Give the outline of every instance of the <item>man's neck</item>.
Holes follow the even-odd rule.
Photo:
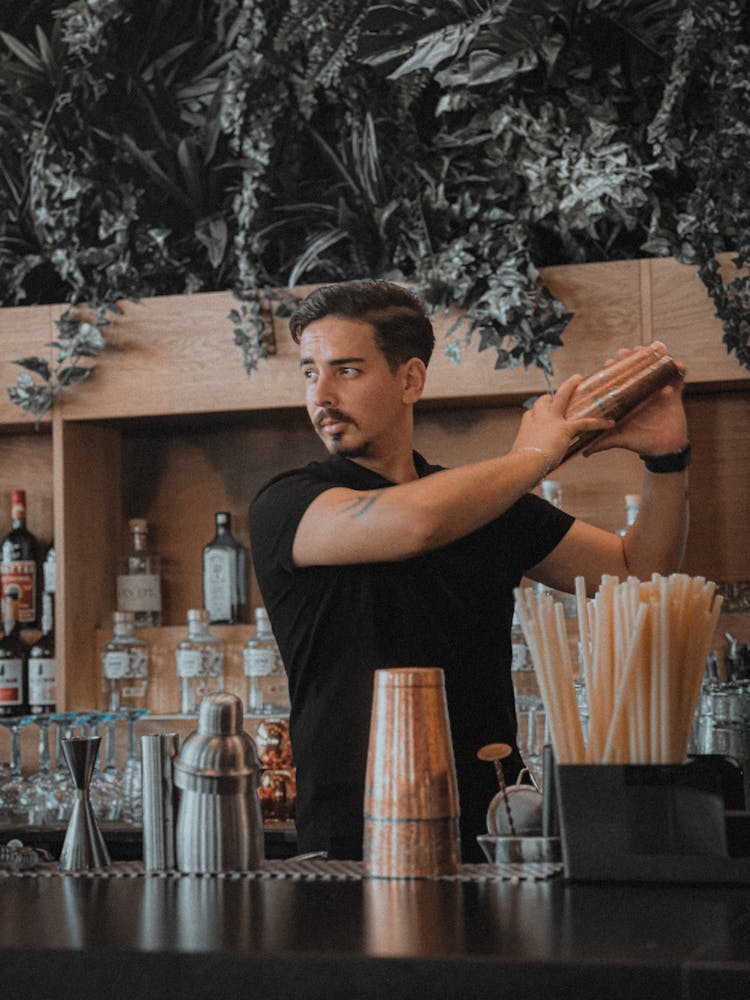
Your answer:
[[[397,484],[409,482],[419,478],[414,462],[413,451],[410,446],[407,452],[384,457],[378,456],[363,456],[350,459],[365,468],[378,474],[390,482]]]

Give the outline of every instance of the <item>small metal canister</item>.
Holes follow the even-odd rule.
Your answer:
[[[243,729],[242,701],[231,693],[223,691],[203,697],[199,707],[198,729],[187,737],[175,762],[175,785],[181,790],[177,817],[175,853],[177,869],[182,872],[206,874],[258,868],[264,859],[263,828],[258,790],[260,769],[255,743]]]

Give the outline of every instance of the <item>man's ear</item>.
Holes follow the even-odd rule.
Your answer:
[[[425,386],[427,370],[425,364],[421,359],[414,357],[404,364],[402,371],[404,391],[403,398],[404,403],[412,404],[417,402],[421,397]]]

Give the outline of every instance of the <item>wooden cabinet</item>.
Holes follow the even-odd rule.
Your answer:
[[[248,545],[248,504],[257,489],[275,472],[323,456],[322,447],[306,421],[297,349],[283,320],[274,319],[275,351],[250,377],[244,373],[228,315],[235,302],[229,292],[128,302],[110,330],[107,349],[89,380],[60,401],[39,430],[4,397],[0,401],[0,530],[6,531],[11,488],[27,489],[30,528],[46,544],[54,535],[58,562],[57,610],[61,708],[78,709],[100,705],[99,650],[111,622],[118,559],[128,546],[127,518],[145,517],[163,562],[164,628],[148,634],[153,650],[152,711],[171,712],[178,705],[172,650],[185,630],[187,609],[201,605],[201,548],[212,536],[215,510],[231,511],[235,535]],[[573,371],[591,372],[618,348],[663,339],[673,354],[688,363],[687,399],[693,445],[691,536],[685,571],[719,581],[750,579],[750,374],[726,354],[710,301],[692,269],[663,260],[549,268],[542,278],[576,315],[565,334],[565,346],[554,353],[555,385]],[[461,365],[454,365],[443,355],[444,334],[453,317],[436,318],[438,343],[416,424],[417,447],[432,460],[448,465],[485,458],[511,446],[522,400],[546,388],[538,370],[494,370],[495,354],[466,347]],[[612,529],[624,523],[624,493],[638,491],[642,469],[635,455],[613,452],[587,459],[576,458],[554,474],[563,486],[565,504],[573,513]],[[15,358],[42,353],[54,334],[55,309],[47,306],[0,310],[0,361],[6,386],[16,381]],[[238,650],[253,631],[249,625],[229,628],[227,685],[245,695]],[[257,585],[251,577],[250,606],[260,603]]]

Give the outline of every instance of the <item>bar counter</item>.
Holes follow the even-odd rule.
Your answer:
[[[569,883],[560,875],[499,874],[489,865],[464,866],[459,877],[413,880],[366,879],[356,863],[316,861],[313,874],[298,875],[294,860],[266,862],[261,872],[219,876],[145,875],[139,863],[117,862],[107,872],[63,875],[56,870],[0,874],[0,983],[8,1000],[102,1000],[132,1000],[145,995],[174,1000],[235,998],[349,1000],[540,998],[675,1000],[711,997],[732,1000],[750,996],[750,887]]]

